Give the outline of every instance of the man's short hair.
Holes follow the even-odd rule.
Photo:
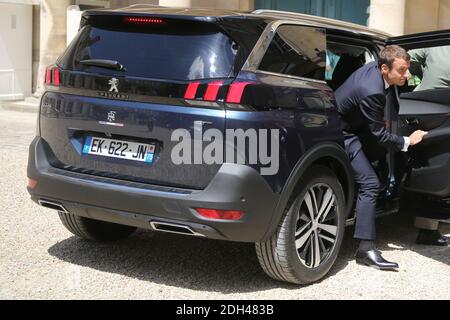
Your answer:
[[[394,60],[397,58],[398,59],[402,59],[406,61],[410,61],[411,57],[410,56],[406,51],[406,50],[401,47],[397,45],[387,45],[380,53],[378,64],[381,67],[382,64],[386,64],[391,70]]]

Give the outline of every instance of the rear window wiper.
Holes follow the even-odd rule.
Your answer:
[[[114,60],[98,59],[86,59],[88,60],[83,60],[79,61],[80,64],[88,66],[95,66],[100,67],[117,70],[120,71],[126,71],[125,67],[119,62]]]

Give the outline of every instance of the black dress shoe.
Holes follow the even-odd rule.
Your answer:
[[[418,244],[425,245],[442,246],[446,246],[450,245],[450,238],[442,235],[438,230],[430,230],[420,229],[416,242]]]
[[[375,249],[367,251],[360,251],[358,250],[355,256],[358,264],[364,265],[375,268],[381,270],[395,270],[399,267],[397,263],[387,261],[381,256],[381,252]]]

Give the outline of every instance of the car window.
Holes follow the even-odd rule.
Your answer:
[[[407,87],[405,91],[421,91],[426,90],[450,88],[450,46],[438,46],[440,47],[421,48],[408,51],[411,57],[411,62],[409,70],[411,75],[408,81]]]
[[[283,25],[278,28],[276,33],[259,66],[259,70],[300,77],[304,77],[319,80],[324,80],[325,68],[325,63],[326,35],[323,29],[293,25]]]
[[[335,90],[344,83],[347,78],[355,71],[362,66],[368,63],[375,61],[375,57],[367,47],[329,41],[327,42],[326,59],[326,67],[325,80],[329,83],[333,90]]]
[[[127,25],[120,21],[115,24],[111,23],[94,23],[95,21],[81,29],[77,36],[61,58],[58,63],[63,69],[111,75],[117,75],[117,71],[93,66],[87,67],[79,63],[81,60],[94,59],[101,59],[119,61],[126,69],[124,75],[137,77],[183,81],[187,80],[221,78],[228,77],[234,73],[235,60],[240,46],[215,25],[204,23],[171,21],[160,25]]]

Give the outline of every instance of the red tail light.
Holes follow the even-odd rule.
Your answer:
[[[51,84],[51,70],[50,68],[46,68],[45,77],[45,84]]]
[[[240,103],[241,101],[244,90],[247,85],[253,84],[253,82],[237,82],[232,84],[231,84],[227,95],[226,102],[229,103]]]
[[[137,17],[125,17],[124,20],[125,23],[134,24],[157,24],[161,25],[162,24],[166,24],[166,21],[162,19],[155,18]]]
[[[28,186],[30,189],[34,189],[36,187],[37,183],[37,181],[30,178],[28,178]]]
[[[202,216],[209,219],[231,220],[238,220],[242,218],[244,214],[242,211],[232,210],[220,210],[214,209],[200,208],[196,208],[196,211]]]
[[[58,68],[54,68],[53,71],[53,84],[56,86],[60,86],[60,72]]]
[[[193,82],[189,84],[184,96],[185,99],[195,99],[196,94],[199,86],[201,84],[198,82]]]
[[[219,81],[215,82],[209,83],[205,94],[203,99],[206,101],[216,101],[219,90],[223,83],[222,81]]]
[[[230,85],[228,91],[225,102],[230,103],[241,103],[242,96],[245,89],[248,85],[254,84],[254,82],[235,82]],[[217,101],[219,91],[223,85],[223,81],[216,81],[207,84],[206,91],[202,99],[204,101]],[[184,96],[184,99],[194,100],[197,94],[198,89],[201,84],[197,81],[189,83]]]
[[[48,67],[46,68],[45,77],[45,84],[48,85],[60,86],[61,82],[60,70],[56,67]]]

